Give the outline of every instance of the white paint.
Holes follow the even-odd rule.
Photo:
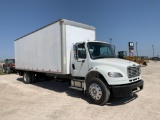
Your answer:
[[[95,31],[82,28],[74,27],[75,26],[66,25],[66,48],[67,48],[66,50],[67,54],[66,52],[67,60],[67,73],[70,73],[70,57],[74,57],[72,56],[70,56],[71,50],[73,46],[73,44],[86,41],[88,40],[90,41],[94,41],[95,39]]]
[[[15,42],[15,60],[16,68],[23,69],[28,69],[50,71],[48,70],[61,72],[61,40],[60,27],[59,22],[58,22],[40,30],[35,32],[16,41]]]
[[[15,49],[15,64],[17,69],[25,69],[42,71],[47,72],[45,71],[56,72],[62,72],[62,74],[71,74],[70,71],[70,53],[73,43],[82,42],[82,41],[91,40],[95,40],[95,30],[84,29],[86,28],[84,27],[90,27],[90,26],[82,24],[77,23],[72,21],[68,21],[75,24],[75,26],[71,25],[65,25],[65,21],[64,19],[63,28],[65,29],[62,31],[66,33],[62,33],[61,28],[60,21],[59,21],[41,29],[26,36],[19,39],[14,43]],[[64,44],[65,48],[62,49],[62,45]],[[62,54],[63,50],[67,53]],[[67,69],[62,70],[62,67]],[[62,44],[62,40],[64,43]],[[61,38],[62,36],[63,40]]]

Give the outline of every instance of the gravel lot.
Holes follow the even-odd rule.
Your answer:
[[[137,93],[132,96],[123,98],[112,98],[105,106],[101,106],[95,105],[89,103],[87,97],[81,92],[69,89],[67,84],[59,83],[52,81],[45,81],[47,82],[42,81],[37,83],[25,85],[22,81],[22,77],[14,74],[6,75],[1,75],[0,78],[0,119],[3,120],[125,120],[160,120],[160,62],[150,62],[147,67],[142,67],[142,78],[145,83],[144,89]]]

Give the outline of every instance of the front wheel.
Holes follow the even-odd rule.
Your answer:
[[[10,68],[6,68],[6,73],[8,74],[12,73],[11,72]]]
[[[3,69],[3,73],[6,73],[6,71],[4,67]]]
[[[110,96],[110,92],[107,85],[101,80],[98,78],[92,78],[87,85],[87,91],[86,91],[88,96],[92,103],[99,105],[103,105],[109,100]]]

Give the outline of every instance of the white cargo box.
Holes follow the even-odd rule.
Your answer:
[[[21,70],[41,72],[49,73],[66,74],[70,74],[70,53],[72,45],[73,44],[79,42],[90,40],[90,41],[95,40],[95,29],[94,27],[83,24],[76,22],[63,19],[61,19],[44,27],[24,36],[20,38],[15,40],[14,44],[15,50],[15,63],[16,69]]]

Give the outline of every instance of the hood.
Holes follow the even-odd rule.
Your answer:
[[[94,67],[98,64],[99,65],[105,65],[117,68],[119,67],[122,68],[127,68],[129,66],[136,66],[140,65],[134,62],[122,59],[116,58],[103,58],[101,59],[97,59],[92,61],[92,67]]]

